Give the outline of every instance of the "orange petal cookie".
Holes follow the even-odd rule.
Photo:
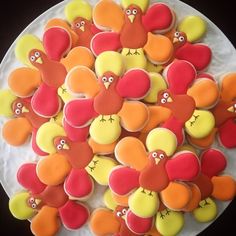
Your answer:
[[[29,121],[25,118],[15,118],[17,119],[10,120],[5,123],[3,127],[2,133],[3,137],[6,141],[8,143],[13,146],[19,146],[24,144],[28,139],[32,132],[32,127]]]
[[[64,181],[66,177],[69,173],[71,169],[71,166],[67,160],[67,157],[64,156],[60,154],[55,153],[48,156],[43,159],[40,160],[37,165],[37,174],[40,180],[44,183],[48,185],[58,185],[64,182]]]
[[[86,67],[82,66],[76,66],[78,67],[74,67],[67,75],[66,80],[66,86],[71,93],[77,95],[84,95],[87,97],[94,97],[99,91],[99,87],[98,85],[96,76],[93,71]]]
[[[201,108],[209,108],[213,106],[217,103],[219,96],[219,90],[216,82],[209,79],[200,79],[196,81],[190,89],[188,89],[187,94],[193,98],[196,104],[196,107]]]
[[[128,208],[128,202],[129,196],[121,196],[114,194],[116,193],[111,192],[112,196],[112,197],[117,204],[118,205],[123,206],[127,206]]]
[[[12,71],[8,78],[8,84],[10,88],[15,95],[19,97],[27,97],[31,96],[40,85],[41,83],[41,76],[39,71],[38,70],[24,67],[16,69],[13,71]]]
[[[199,205],[200,200],[201,202],[201,192],[197,186],[193,184],[192,184],[190,185],[189,186],[189,187],[191,191],[191,199],[189,203],[187,205],[183,210],[187,212],[190,212],[197,208]]]
[[[236,95],[236,73],[231,73],[223,77],[221,85],[221,99],[225,101],[231,101],[235,99]]]
[[[61,225],[58,216],[58,210],[55,208],[44,206],[39,212],[33,219],[31,223],[31,230],[34,235],[41,236],[50,236],[55,235],[58,231]]]
[[[122,127],[129,131],[133,132],[140,131],[146,124],[149,118],[149,112],[147,108],[144,104],[140,102],[131,101],[129,102],[124,102],[122,108],[118,114],[121,118],[121,121]],[[131,115],[132,113],[132,117]]]
[[[72,69],[77,66],[84,66],[90,68],[91,70],[94,66],[95,59],[91,51],[85,47],[75,47],[70,51],[66,57],[61,59],[61,63],[66,67],[68,73],[71,69]]]

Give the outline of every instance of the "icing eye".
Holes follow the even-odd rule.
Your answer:
[[[15,105],[19,108],[22,108],[22,104],[21,103],[17,103],[17,105]]]
[[[126,10],[126,14],[129,15],[131,14],[131,10],[127,9],[129,10]]]
[[[236,104],[234,104],[234,108],[236,109]]]
[[[20,109],[16,109],[15,112],[15,114],[19,115],[21,112],[21,110]]]
[[[122,211],[123,215],[126,215],[127,211],[128,210],[124,209]]]
[[[81,23],[80,23],[82,26],[85,25],[85,21],[81,21]]]
[[[137,14],[137,10],[135,9],[131,12],[135,15]]]
[[[152,155],[153,158],[156,158],[157,157],[157,153],[155,152],[153,152]]]
[[[116,214],[118,217],[122,217],[122,213],[121,212],[117,212]]]
[[[167,102],[166,99],[162,98],[164,99],[161,99],[161,103],[164,104]]]
[[[163,96],[164,98],[168,98],[169,96],[169,94],[168,93],[164,93]]]
[[[39,52],[35,52],[35,57],[39,57],[40,55],[40,53]]]
[[[33,63],[35,60],[35,56],[31,56],[30,59]]]
[[[179,36],[179,41],[182,42],[186,39],[182,36],[180,38]]]
[[[79,28],[80,28],[80,23],[76,23],[76,27]]]
[[[111,84],[112,83],[114,79],[113,77],[109,77],[108,80]]]
[[[103,82],[107,82],[107,78],[105,77],[103,77],[102,80]]]
[[[177,37],[181,36],[180,35],[180,33],[179,32],[175,32],[174,36]]]
[[[60,143],[63,145],[66,143],[65,140],[61,140]]]
[[[34,202],[31,206],[34,210],[37,206]]]
[[[29,200],[30,203],[34,203],[35,200],[32,196]]]
[[[62,149],[62,145],[58,144],[60,145],[57,145],[57,149],[60,150]]]
[[[164,154],[160,154],[159,157],[161,159],[165,158],[164,157]]]

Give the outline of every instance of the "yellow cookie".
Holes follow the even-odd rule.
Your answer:
[[[109,175],[112,169],[117,165],[115,161],[112,159],[107,157],[101,156],[97,156],[95,155],[92,160],[85,169],[95,180],[95,181],[101,185],[108,185],[108,183]]]
[[[117,203],[114,201],[111,190],[109,189],[107,189],[104,194],[103,196],[103,200],[106,207],[114,211],[115,211],[116,207],[117,207]]]
[[[217,215],[217,207],[215,203],[211,198],[206,198],[208,199],[203,200],[199,203],[199,207],[193,211],[193,215],[195,219],[199,222],[204,223],[214,220]]]
[[[74,0],[72,1],[66,5],[65,10],[65,14],[67,21],[69,21],[71,23],[78,17],[82,17],[88,20],[91,20],[92,18],[92,9],[90,5],[87,1],[83,0]]]
[[[146,140],[146,144],[147,148],[149,151],[150,152],[157,150],[161,150],[165,152],[167,156],[172,156],[174,153],[177,147],[177,140],[175,134],[169,130],[165,128],[158,128],[154,129],[150,132],[149,133]]]
[[[195,110],[193,116],[185,123],[185,127],[186,131],[191,137],[199,139],[203,138],[207,136],[211,133],[215,126],[215,119],[212,113],[208,111],[204,110]]]
[[[54,138],[58,137],[59,136],[66,136],[64,129],[59,125],[55,123],[51,122],[47,122],[43,124],[38,130],[36,138],[36,142],[40,149],[45,152],[51,154],[55,153],[56,151],[56,149],[54,145]]]
[[[30,34],[26,34],[18,39],[16,43],[15,51],[15,55],[18,60],[22,63],[32,68],[33,66],[30,61],[29,58],[29,52],[33,49],[37,49],[43,51],[44,51],[44,49],[41,41],[35,36]]]
[[[20,193],[19,193],[10,198],[9,203],[9,209],[12,215],[16,218],[20,220],[24,220],[29,219],[37,212],[27,205],[28,199],[30,198],[30,194],[27,192],[22,192]]]
[[[115,142],[119,137],[121,133],[120,119],[119,116],[115,115],[112,115],[112,120],[111,121],[109,120],[110,116],[104,116],[102,117],[101,115],[95,119],[94,120],[91,125],[89,130],[91,138],[97,143],[100,144],[111,144]]]
[[[127,70],[135,68],[144,69],[146,68],[147,60],[144,54],[144,52],[142,48],[135,50],[134,51],[136,52],[129,54],[132,50],[127,48],[124,48],[121,53],[123,56],[126,67],[126,71]]]
[[[61,110],[61,112],[57,114],[57,116],[51,118],[50,121],[50,122],[58,124],[58,125],[63,126],[63,113]]]
[[[167,89],[167,85],[164,79],[161,74],[152,72],[153,73],[149,73],[149,74],[151,81],[151,88],[148,94],[144,99],[145,102],[150,103],[156,103],[157,101],[157,96],[160,91],[163,90]]]
[[[188,41],[190,42],[194,42],[200,40],[205,34],[207,30],[207,26],[205,22],[201,17],[197,16],[187,16],[181,21],[178,27],[178,31],[180,31],[186,33]]]
[[[162,65],[158,65],[154,64],[149,61],[147,61],[146,70],[147,72],[151,72],[160,73],[163,71],[164,67]]]
[[[145,12],[149,4],[149,0],[141,0],[143,1],[137,0],[122,0],[121,3],[124,8],[126,8],[133,4],[139,6],[143,12]]]
[[[62,86],[58,88],[58,95],[60,96],[64,103],[66,103],[70,101],[75,99],[75,96],[74,96],[70,93],[68,91],[64,83]]]
[[[182,213],[169,210],[170,209],[166,209],[162,211],[157,213],[156,220],[155,224],[158,231],[161,235],[169,236],[176,235],[181,231],[184,225],[184,217]]]
[[[159,203],[159,199],[157,193],[153,192],[151,192],[140,187],[140,188],[135,191],[129,198],[129,206],[131,211],[136,215],[142,218],[147,218],[151,217],[155,215],[159,207],[160,201]]]
[[[9,90],[0,90],[0,115],[3,116],[8,117],[12,117],[14,113],[13,112],[12,107],[12,103],[18,98]]]
[[[120,53],[111,51],[107,51],[100,54],[97,58],[95,62],[95,70],[99,78],[100,77],[101,77],[104,73],[109,71],[114,73],[115,75],[120,76],[124,73],[124,69],[125,69],[123,56]]]

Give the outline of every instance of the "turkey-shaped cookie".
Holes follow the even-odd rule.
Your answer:
[[[186,181],[194,180],[198,176],[200,168],[197,156],[191,152],[179,152],[172,156],[176,150],[177,144],[176,136],[170,130],[163,128],[156,128],[149,133],[146,140],[146,144],[149,154],[147,153],[145,148],[141,141],[132,137],[127,137],[121,140],[116,146],[115,153],[117,160],[125,166],[119,166],[113,169],[109,178],[109,186],[114,193],[120,195],[125,195],[132,194],[129,198],[129,207],[132,212],[140,217],[146,218],[154,216],[159,206],[159,200],[158,195],[160,192],[163,203],[172,209],[181,209],[190,201],[190,192],[188,187],[177,180]],[[176,196],[175,200],[169,196]],[[175,201],[177,198],[177,194],[179,201]]]
[[[40,148],[50,154],[50,155],[40,160],[37,165],[37,173],[40,180],[47,185],[53,185],[64,184],[65,191],[72,199],[85,199],[91,196],[93,191],[93,181],[91,177],[98,183],[102,185],[108,185],[108,176],[111,169],[116,165],[115,161],[110,158],[103,156],[98,156],[94,154],[92,149],[86,141],[83,142],[70,140],[66,135],[62,127],[57,124],[49,122],[42,125],[38,131],[36,138],[36,142]]]
[[[70,71],[66,79],[66,86],[71,93],[84,96],[87,98],[73,100],[67,103],[64,109],[65,120],[71,127],[86,127],[92,122],[90,129],[90,136],[98,143],[105,144],[109,144],[115,141],[120,135],[121,130],[120,125],[125,129],[129,131],[134,132],[141,130],[145,125],[148,119],[148,111],[146,106],[142,103],[138,101],[127,101],[130,100],[138,100],[146,96],[150,88],[150,80],[149,76],[145,71],[138,69],[130,70],[125,73],[124,72],[125,67],[122,55],[116,52],[103,52],[97,59],[95,63],[95,67],[98,78],[96,76],[92,71],[84,67],[77,67]],[[105,136],[103,132],[108,132],[109,135]],[[114,137],[110,139],[109,138],[112,134]],[[103,140],[107,137],[107,140]]]
[[[18,146],[22,145],[27,142],[27,141],[32,133],[32,146],[35,152],[40,155],[43,154],[38,148],[33,140],[38,128],[44,123],[48,121],[48,119],[38,116],[33,110],[31,104],[31,98],[19,98],[12,94],[11,90],[0,90],[0,102],[2,105],[0,109],[0,115],[13,118],[5,123],[3,126],[2,134],[7,143],[14,146]]]
[[[154,4],[148,8],[149,0],[139,1],[125,0],[121,1],[121,6],[114,1],[101,0],[94,6],[93,16],[94,22],[98,28],[112,31],[110,32],[103,32],[98,34],[92,39],[91,48],[96,56],[105,51],[116,51],[123,49],[123,53],[125,56],[140,55],[144,50],[149,60],[157,64],[164,64],[172,57],[173,51],[173,45],[169,39],[162,35],[156,35],[152,33],[161,33],[169,31],[174,25],[175,21],[175,17],[171,9],[166,5],[162,3],[158,3]]]
[[[73,0],[67,4],[65,8],[65,13],[67,21],[71,24],[71,28],[78,36],[78,40],[76,44],[79,46],[84,46],[82,47],[90,48],[90,44],[92,37],[100,31],[93,23],[92,20],[92,8],[88,2],[84,0]]]
[[[87,221],[89,217],[89,212],[87,208],[83,205],[78,202],[73,201],[68,199],[68,197],[63,189],[63,185],[53,186],[47,186],[42,183],[38,178],[36,174],[36,164],[32,163],[27,163],[20,167],[17,173],[17,177],[18,181],[22,186],[28,190],[16,194],[10,198],[9,204],[9,208],[14,217],[21,220],[31,219],[31,230],[34,235],[53,235],[57,233],[60,229],[61,223],[70,230],[78,229],[84,225]],[[70,215],[73,211],[75,218],[71,218]]]
[[[188,42],[187,36],[184,32],[180,32],[176,31],[174,35],[173,41],[175,50],[174,57],[177,59],[181,60],[185,60],[193,64],[197,71],[202,71],[206,69],[209,65],[211,61],[212,54],[211,50],[207,45],[199,43],[191,44],[193,43]]]

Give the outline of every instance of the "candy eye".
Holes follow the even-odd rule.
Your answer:
[[[126,10],[126,14],[129,15],[131,14],[131,10],[127,9],[129,10]]]
[[[31,56],[30,59],[33,63],[35,60],[35,56]]]
[[[57,147],[58,150],[61,150],[62,149],[62,145],[59,144]]]
[[[186,39],[182,36],[180,38],[179,36],[179,41],[182,42]]]
[[[21,110],[20,109],[16,109],[15,112],[15,114],[19,115],[21,112]]]
[[[66,143],[65,140],[61,140],[60,143],[63,145]]]
[[[105,77],[103,77],[102,80],[103,82],[107,82],[107,78]]]
[[[85,21],[81,21],[81,23],[80,23],[82,26],[85,25]]]
[[[126,215],[127,211],[128,210],[124,209],[122,211],[123,215]]]
[[[40,53],[39,52],[35,52],[35,57],[39,57],[40,55]]]
[[[35,200],[32,196],[29,200],[30,203],[34,203]]]
[[[131,12],[135,15],[137,14],[137,10],[135,9]]]
[[[157,153],[155,152],[153,152],[152,155],[153,158],[156,158],[157,157]]]
[[[236,104],[234,104],[234,108],[236,109]]]
[[[162,98],[164,99],[161,99],[161,103],[164,104],[167,102],[166,99]]]
[[[168,98],[169,96],[169,94],[168,93],[164,93],[163,96],[164,98]]]
[[[79,28],[80,28],[80,23],[76,23],[76,27]]]
[[[165,158],[164,157],[164,154],[160,154],[159,157],[161,159]]]
[[[34,210],[37,206],[34,202],[31,206]]]
[[[17,103],[17,105],[15,105],[19,108],[22,108],[22,104],[21,103]]]
[[[116,214],[118,217],[122,217],[122,213],[121,212],[117,212]]]
[[[114,78],[113,77],[109,77],[108,81],[111,83],[113,82]]]
[[[181,36],[180,35],[180,33],[179,32],[175,32],[174,36],[177,37]]]

